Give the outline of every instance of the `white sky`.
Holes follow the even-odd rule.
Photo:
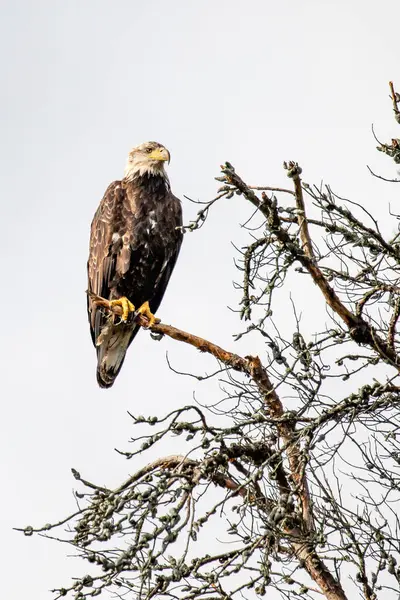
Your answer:
[[[2,292],[1,296],[2,340],[1,349],[2,415],[0,427],[2,495],[0,509],[2,596],[8,600],[51,599],[50,588],[67,584],[75,569],[65,547],[39,538],[25,538],[12,530],[12,526],[39,525],[62,517],[74,509],[72,466],[89,479],[112,486],[142,463],[124,462],[112,448],[127,449],[132,428],[126,412],[158,414],[192,401],[193,388],[204,403],[211,388],[169,372],[165,359],[166,350],[175,368],[204,372],[214,364],[207,358],[168,339],[157,345],[145,332],[137,337],[114,387],[106,392],[96,387],[95,358],[86,317],[86,262],[90,221],[108,183],[121,177],[128,149],[146,140],[160,140],[171,152],[170,178],[175,194],[209,201],[216,193],[219,164],[228,159],[251,184],[288,185],[281,166],[283,160],[299,160],[307,182],[329,181],[337,192],[376,210],[378,202],[384,224],[389,200],[395,208],[397,190],[368,176],[366,163],[385,176],[396,176],[393,162],[377,153],[370,129],[372,121],[382,141],[398,135],[388,95],[388,80],[393,79],[400,88],[398,33],[400,5],[399,1],[259,1],[221,0],[153,2],[88,0],[2,0],[1,5],[2,93],[0,98],[2,187],[1,220]],[[226,308],[240,299],[231,286],[235,275],[230,241],[244,242],[237,223],[250,213],[239,197],[219,205],[202,231],[186,237],[177,267],[159,314],[165,321],[233,348],[232,334],[242,329],[237,316]],[[184,201],[185,222],[195,215],[196,208]],[[243,341],[241,352],[251,353],[250,340]]]

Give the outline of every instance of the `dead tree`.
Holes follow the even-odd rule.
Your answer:
[[[360,205],[339,198],[329,186],[319,187],[303,183],[299,164],[292,162],[283,164],[291,183],[287,189],[247,185],[229,162],[222,167],[218,197],[204,206],[185,231],[199,231],[215,202],[239,195],[254,214],[247,247],[238,252],[241,298],[239,310],[245,327],[237,337],[247,336],[249,346],[258,337],[264,354],[243,356],[161,322],[152,328],[153,334],[168,336],[213,356],[219,365],[220,391],[207,408],[196,404],[178,408],[166,415],[132,417],[136,432],[133,451],[124,454],[134,462],[137,472],[115,489],[95,485],[73,470],[80,489],[75,493],[80,509],[52,526],[22,529],[26,535],[39,534],[67,541],[87,564],[87,574],[54,591],[56,598],[67,596],[80,600],[112,592],[123,598],[146,600],[153,598],[204,600],[268,597],[385,600],[400,597],[400,345],[397,326],[400,315],[400,232],[386,239],[376,218]],[[145,453],[170,437],[179,436],[179,453],[149,462]],[[400,164],[400,139],[378,147]],[[301,312],[315,311],[314,331],[302,325]],[[396,121],[400,123],[400,96],[390,87]],[[279,323],[279,305],[293,306],[286,324]],[[305,293],[292,293],[312,287],[317,293],[316,305],[310,306]],[[400,215],[391,215],[397,231]],[[97,298],[107,312],[108,301]]]

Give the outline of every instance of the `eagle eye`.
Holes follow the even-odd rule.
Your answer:
[[[147,153],[151,153],[152,152],[152,148],[147,148],[146,151]]]

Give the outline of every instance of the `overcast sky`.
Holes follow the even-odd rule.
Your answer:
[[[127,449],[132,430],[127,411],[159,414],[192,400],[193,389],[205,404],[210,388],[170,373],[164,356],[167,351],[175,368],[204,372],[213,362],[170,339],[155,344],[144,331],[136,338],[113,389],[99,390],[95,376],[95,357],[86,317],[86,266],[90,221],[108,183],[121,177],[129,148],[153,138],[166,145],[172,156],[169,172],[174,193],[208,201],[216,194],[219,165],[228,159],[250,184],[286,185],[282,162],[293,158],[301,163],[306,182],[325,180],[339,193],[379,211],[384,225],[389,203],[399,202],[393,187],[373,179],[367,174],[366,163],[385,176],[396,176],[393,163],[376,152],[370,124],[384,141],[398,135],[389,100],[388,80],[393,79],[400,88],[398,33],[400,6],[398,0],[375,2],[362,0],[310,1],[177,0],[144,2],[135,0],[3,0],[1,4],[2,90],[0,101],[2,186],[1,203],[1,378],[2,415],[0,426],[2,495],[0,509],[2,597],[11,600],[50,600],[49,588],[67,584],[74,568],[66,547],[38,538],[27,539],[11,530],[13,526],[41,525],[74,511],[72,467],[79,469],[85,477],[112,487],[142,463],[126,463],[112,449]],[[244,241],[237,223],[251,213],[241,198],[219,204],[202,231],[187,236],[159,316],[173,324],[235,349],[231,335],[242,328],[237,315],[227,309],[241,299],[231,285],[236,276],[233,264],[231,241]],[[185,222],[192,218],[197,208],[184,201]],[[249,339],[238,350],[252,353]]]

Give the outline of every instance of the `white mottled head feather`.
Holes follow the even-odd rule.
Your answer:
[[[132,149],[129,154],[124,173],[125,180],[131,181],[137,176],[141,176],[145,174],[163,176],[168,182],[168,177],[164,167],[165,162],[170,160],[170,155],[168,150],[162,145],[156,142],[146,142]]]

